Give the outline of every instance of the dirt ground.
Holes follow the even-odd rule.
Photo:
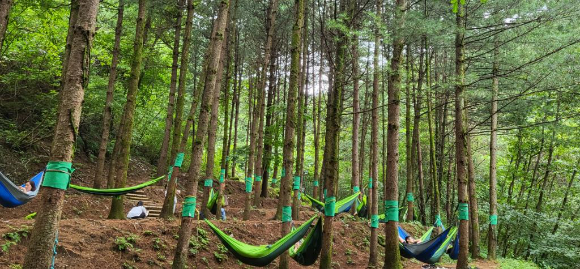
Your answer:
[[[83,194],[70,189],[66,195],[66,199],[59,230],[59,243],[57,249],[56,268],[170,268],[176,244],[179,225],[179,219],[168,221],[153,218],[141,220],[106,220],[112,198]],[[239,240],[254,245],[271,244],[280,238],[281,222],[273,220],[277,202],[276,198],[263,198],[262,207],[252,210],[250,221],[241,221],[245,196],[243,182],[227,181],[226,189],[229,199],[226,222],[212,220],[218,227]],[[22,263],[29,239],[28,234],[35,220],[25,220],[26,216],[37,211],[42,193],[40,195],[28,204],[15,208],[0,208],[0,268],[17,268]],[[370,232],[368,223],[344,214],[336,218],[334,225],[333,268],[365,268],[368,262]],[[205,222],[196,220],[190,250],[189,264],[191,268],[253,268],[241,263],[224,248]],[[75,160],[76,171],[72,180],[74,184],[90,186],[94,167],[91,162],[81,157]],[[152,167],[139,160],[132,160],[128,177],[128,184],[133,185],[147,180],[151,175]],[[145,191],[151,199],[163,202],[163,188],[153,186]],[[316,214],[309,206],[302,206],[299,220],[305,220]],[[404,260],[405,268],[417,269],[424,268],[422,264],[414,260]],[[473,265],[479,268],[497,268],[496,264],[476,260]],[[21,173],[20,178],[26,178],[26,171],[31,175],[42,168],[30,165],[29,169]],[[417,235],[423,233],[412,226],[404,225],[405,229]],[[16,232],[21,239],[15,244],[8,243]],[[384,257],[383,249],[379,248],[380,268]],[[277,259],[265,268],[276,268],[279,264]],[[290,259],[291,268],[304,268],[298,264]],[[126,212],[132,206],[131,202],[125,201]],[[437,268],[453,268],[452,264]],[[308,268],[318,268],[318,263]],[[122,252],[118,247],[127,247]]]

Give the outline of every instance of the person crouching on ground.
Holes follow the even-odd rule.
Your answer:
[[[143,202],[141,201],[139,201],[135,207],[134,207],[128,212],[127,217],[129,219],[137,219],[146,218],[148,215],[148,210],[143,206]]]

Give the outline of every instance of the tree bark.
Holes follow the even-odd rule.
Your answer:
[[[302,31],[304,23],[304,18],[305,0],[294,0],[295,18],[294,24],[292,30],[291,49],[290,79],[287,99],[285,128],[283,148],[283,168],[285,172],[281,180],[280,191],[280,199],[279,203],[285,208],[291,207],[292,174],[292,170],[294,162],[294,158],[293,154],[295,143],[296,113],[295,109],[300,80],[299,79]],[[283,220],[281,231],[282,237],[291,231],[291,221]],[[284,269],[288,268],[289,257],[287,252],[280,257],[280,264],[279,268]]]
[[[499,78],[498,79],[499,65],[499,48],[497,40],[495,40],[494,45],[492,71],[493,75],[492,84],[491,115],[490,151],[490,177],[489,181],[490,187],[490,193],[489,212],[490,216],[497,216],[497,190],[496,192],[497,184],[497,148],[498,104]],[[488,259],[492,260],[496,260],[497,240],[497,225],[490,223],[488,229]],[[509,204],[513,187],[511,184],[508,193],[508,204]],[[516,171],[519,167],[519,155],[516,161]]]
[[[471,141],[471,137],[468,133],[466,136],[467,148],[468,172],[468,182],[469,204],[470,234],[470,238],[471,246],[470,251],[473,259],[480,259],[480,244],[479,221],[478,210],[477,195],[475,177],[475,169],[473,159]],[[467,119],[465,125],[467,129],[468,126]],[[464,114],[467,114],[466,110]],[[467,118],[467,115],[464,116]]]
[[[271,54],[269,74],[268,93],[266,109],[266,124],[264,142],[264,152],[262,168],[262,180],[263,180],[261,193],[260,197],[267,198],[270,181],[271,172],[270,167],[272,163],[272,150],[275,137],[274,123],[275,119],[274,110],[274,103],[275,93],[278,89],[276,79],[276,62],[277,54],[276,56],[275,46],[273,46],[273,50]]]
[[[115,39],[112,54],[112,60],[110,68],[108,82],[105,105],[103,115],[103,126],[99,148],[95,175],[93,187],[99,189],[103,187],[103,183],[105,163],[106,156],[109,139],[112,114],[112,108],[113,96],[117,74],[117,68],[119,56],[121,35],[122,35],[122,25],[124,9],[124,0],[119,0],[118,7],[118,12],[115,33]]]
[[[174,122],[171,160],[175,159],[178,151],[183,151],[185,148],[182,142],[188,143],[186,138],[185,141],[181,141],[182,135],[181,127],[185,96],[185,87],[188,70],[189,51],[194,11],[194,7],[193,0],[187,0],[187,10],[186,25],[183,38],[183,44],[182,51],[179,74],[179,81],[177,102],[176,113]],[[165,219],[173,217],[173,214],[175,191],[179,174],[179,167],[173,167],[172,176],[167,187],[166,194],[160,216]],[[189,128],[185,130],[189,133]],[[179,41],[177,41],[177,46],[179,45]],[[175,148],[175,156],[173,153]]]
[[[411,223],[414,219],[414,199],[409,199],[413,193],[413,160],[412,156],[414,155],[412,152],[413,148],[412,144],[411,116],[411,104],[412,106],[410,88],[411,90],[412,78],[410,68],[410,47],[408,44],[406,47],[406,59],[405,63],[406,73],[406,86],[405,88],[406,92],[405,96],[406,108],[405,115],[406,149],[406,192],[407,198],[407,210],[406,221]]]
[[[459,203],[468,203],[467,182],[466,174],[467,164],[466,152],[467,148],[466,137],[467,133],[464,124],[464,111],[465,73],[464,43],[465,27],[465,6],[458,2],[458,11],[456,17],[456,25],[457,27],[455,39],[456,65],[455,73],[456,77],[455,88],[455,144],[456,172],[456,176],[458,183],[457,191]],[[457,269],[468,269],[469,220],[460,220],[459,229],[460,242],[459,243],[459,253],[457,265]]]
[[[88,75],[90,48],[95,31],[97,12],[98,14],[99,1],[95,0],[79,0],[78,18],[72,26],[70,52],[66,68],[62,69],[67,71],[63,75],[63,87],[60,96],[60,102],[54,136],[49,161],[73,162],[74,147],[80,121],[82,104],[84,97],[84,90],[88,83]],[[52,260],[54,245],[65,197],[65,191],[60,189],[45,187],[42,194],[39,211],[32,230],[27,252],[24,259],[23,268],[39,269],[50,268]]]
[[[426,203],[424,179],[423,165],[423,157],[420,138],[420,121],[421,115],[422,95],[422,91],[423,83],[425,75],[424,68],[424,53],[425,49],[423,43],[421,47],[418,73],[417,88],[415,96],[414,117],[413,139],[416,152],[416,166],[418,178],[419,196],[418,194],[419,202],[419,217],[422,224],[426,225]],[[411,214],[414,212],[410,212]]]
[[[382,0],[376,0],[376,16],[379,21],[376,23],[374,35],[373,72],[372,114],[371,135],[371,159],[372,167],[370,172],[372,177],[377,184],[373,186],[371,190],[372,202],[370,206],[371,216],[378,215],[378,189],[379,175],[378,171],[379,155],[379,131],[379,83],[380,75],[379,58],[381,42],[380,41],[381,36],[379,28],[382,20],[381,13]],[[378,224],[377,227],[371,227],[369,262],[368,267],[376,267],[378,264],[378,251],[377,247],[378,243]]]
[[[351,48],[352,52],[352,66],[353,88],[353,111],[352,134],[351,173],[351,189],[355,187],[361,188],[361,177],[359,169],[359,138],[360,120],[359,89],[359,65],[358,42],[358,35],[355,34],[352,39],[352,43]],[[356,213],[356,207],[352,207],[351,213]],[[355,7],[352,7],[352,13],[355,14]]]
[[[0,0],[0,52],[2,51],[3,43],[7,29],[9,19],[9,15],[11,7],[14,1],[10,0]]]
[[[127,100],[124,108],[123,119],[123,126],[115,143],[119,143],[119,153],[115,165],[115,188],[121,188],[125,187],[130,157],[130,149],[132,138],[134,117],[136,105],[136,100],[141,72],[143,46],[146,10],[147,6],[146,0],[139,0],[139,7],[136,26],[136,31],[133,50],[133,55],[131,63],[131,69],[127,93]],[[123,200],[123,196],[112,197],[111,209],[108,218],[111,219],[125,219]]]
[[[215,20],[210,42],[208,48],[207,75],[201,100],[201,108],[198,119],[198,124],[196,136],[193,142],[190,169],[186,185],[186,197],[195,197],[197,193],[197,182],[199,178],[205,138],[207,134],[210,114],[210,105],[212,104],[217,78],[216,74],[219,67],[224,35],[228,17],[228,12],[229,0],[220,0],[219,5],[218,14]],[[179,237],[173,262],[172,268],[177,269],[186,268],[189,242],[194,224],[192,217],[183,217],[179,233]]]
[[[387,170],[389,171],[384,186],[384,194],[385,200],[398,201],[398,183],[399,133],[401,77],[400,68],[402,51],[405,43],[404,36],[399,32],[405,28],[405,15],[407,7],[407,0],[397,0],[394,11],[395,19],[393,41],[393,52],[390,67],[390,72],[388,87],[388,118],[387,141]],[[389,220],[385,226],[385,255],[384,268],[398,269],[402,267],[399,249],[398,225],[397,221]]]
[[[179,55],[179,51],[181,34],[183,10],[183,5],[185,4],[185,0],[178,0],[176,10],[175,33],[174,38],[172,60],[172,68],[171,73],[169,97],[165,122],[164,136],[162,142],[160,153],[157,165],[156,177],[159,177],[167,173],[168,163],[167,156],[168,154],[169,144],[171,137],[171,131],[173,126],[173,122],[175,103],[175,94],[177,86],[178,74],[179,64],[178,66]]]

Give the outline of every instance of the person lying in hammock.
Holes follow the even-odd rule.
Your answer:
[[[416,239],[412,236],[408,235],[404,241],[404,243],[411,244],[418,244],[422,242],[420,239]]]
[[[141,201],[139,201],[135,207],[134,207],[128,212],[127,217],[129,219],[137,219],[146,218],[148,215],[148,210],[143,206],[143,202]]]
[[[25,187],[21,186],[18,187],[22,192],[27,193],[27,194],[36,190],[36,187],[34,182],[32,181],[28,181],[30,182],[25,182],[27,183],[23,186]]]

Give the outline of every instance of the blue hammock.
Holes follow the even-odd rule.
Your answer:
[[[8,179],[4,174],[0,173],[0,204],[5,207],[11,208],[19,206],[25,204],[31,200],[36,197],[40,188],[44,173],[44,171],[42,171],[29,180],[35,183],[36,189],[33,191],[26,193],[20,190],[18,186]]]
[[[458,259],[459,251],[459,233],[457,233],[457,235],[454,241],[453,240],[453,245],[447,252],[451,259],[456,260]]]
[[[408,258],[413,258],[418,260],[429,264],[433,264],[439,261],[440,257],[444,254],[447,248],[452,241],[453,237],[457,234],[457,227],[451,227],[440,234],[436,237],[428,241],[424,241],[420,243],[416,244],[412,244],[402,243],[399,244],[400,248],[401,256]],[[403,240],[409,235],[401,226],[398,227],[399,235]]]

